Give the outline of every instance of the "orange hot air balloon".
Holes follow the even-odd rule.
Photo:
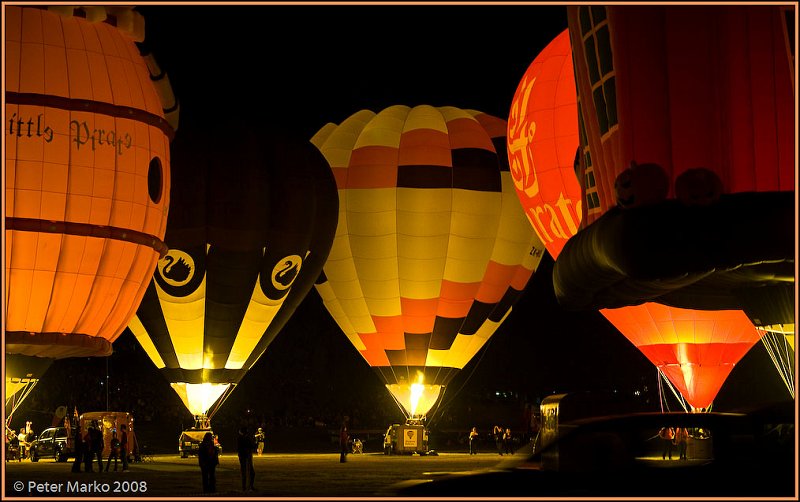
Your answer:
[[[569,33],[567,29],[552,41],[538,54],[525,73],[515,93],[508,122],[507,148],[510,166],[516,190],[529,221],[553,258],[557,257],[567,240],[578,231],[582,213],[581,188],[576,177],[574,162],[579,144],[578,110]]]
[[[527,222],[513,186],[504,153],[506,121],[476,111],[447,107],[397,105],[375,113],[364,109],[337,125],[327,124],[312,139],[333,168],[339,191],[339,222],[333,247],[316,286],[328,311],[354,346],[385,383],[408,416],[424,416],[435,404],[445,386],[476,354],[507,317],[543,256],[544,247]]]
[[[649,302],[640,305],[614,309],[602,309],[601,313],[653,363],[677,388],[689,404],[696,409],[708,408],[737,362],[758,342],[760,335],[743,311],[710,311],[682,309]]]
[[[9,6],[5,10],[4,29],[6,57],[5,96],[5,353],[45,359],[110,355],[113,343],[131,320],[148,284],[160,255],[167,250],[163,242],[168,212],[170,184],[169,142],[174,130],[164,118],[162,100],[135,42],[143,31],[143,18],[129,7],[46,8]]]

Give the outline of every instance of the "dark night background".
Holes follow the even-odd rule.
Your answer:
[[[179,134],[189,135],[195,127],[279,129],[308,139],[327,122],[338,123],[364,107],[377,112],[393,104],[446,106],[476,109],[506,119],[518,82],[539,51],[567,26],[565,6],[293,6],[152,5],[139,7],[146,20],[146,42],[167,75],[181,104]],[[469,425],[488,427],[497,421],[522,430],[524,407],[554,393],[582,390],[615,391],[659,407],[659,388],[656,368],[597,312],[564,312],[554,300],[551,277],[553,261],[547,254],[511,315],[446,390],[442,406],[429,417],[432,428],[468,430]],[[273,427],[335,427],[343,415],[351,416],[354,428],[381,428],[403,417],[386,390],[326,311],[314,289],[215,416],[214,423],[223,428],[234,428],[242,418]],[[127,329],[114,345],[115,353],[108,358],[62,360],[54,363],[14,417],[14,427],[31,418],[38,432],[47,426],[57,405],[78,406],[80,412],[107,408],[132,411],[142,432],[152,423],[172,440],[192,418]],[[714,403],[714,410],[725,411],[767,403],[789,397],[760,342],[734,369]]]

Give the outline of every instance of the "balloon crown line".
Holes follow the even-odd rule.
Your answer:
[[[69,5],[51,5],[38,7],[49,11],[64,17],[81,17],[92,23],[101,22],[105,22],[112,26],[114,26],[137,42],[143,42],[145,33],[144,17],[131,6],[91,6]]]

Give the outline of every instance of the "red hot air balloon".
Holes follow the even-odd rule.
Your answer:
[[[676,308],[649,302],[640,305],[613,309],[604,309],[600,312],[653,363],[677,388],[689,404],[696,409],[704,409],[709,407],[736,363],[744,356],[759,339],[759,333],[742,311],[707,311]]]
[[[759,301],[759,297],[784,297],[783,289],[793,289],[795,245],[795,177],[794,68],[788,42],[790,7],[759,5],[679,6],[572,6],[567,9],[582,127],[581,179],[585,180],[582,231],[567,243],[554,268],[554,287],[559,301],[567,307],[619,307],[651,300],[684,308],[745,310],[754,322],[793,323],[794,309],[772,309],[790,302]],[[598,205],[588,203],[597,197]]]
[[[546,46],[536,57],[527,70],[515,93],[508,122],[507,148],[511,171],[517,192],[529,221],[553,258],[557,257],[567,240],[578,231],[582,213],[581,188],[576,177],[574,162],[579,143],[578,132],[578,110],[569,33],[566,29]]]
[[[794,128],[793,59],[790,53],[788,21],[793,15],[792,8],[765,6],[576,6],[568,8],[581,125],[580,179],[584,181],[582,229],[566,243],[554,267],[554,287],[559,303],[568,308],[621,309],[609,318],[639,346],[651,346],[662,336],[653,324],[639,323],[638,334],[620,316],[640,317],[649,302],[660,302],[665,317],[693,316],[696,322],[709,323],[722,311],[739,318],[739,330],[748,336],[710,359],[702,359],[712,351],[677,344],[681,357],[650,358],[659,365],[680,364],[682,376],[697,370],[718,375],[691,378],[695,383],[710,379],[704,398],[692,397],[696,404],[711,400],[719,387],[714,385],[744,353],[740,349],[752,340],[752,324],[790,326],[794,324],[793,294],[795,245],[794,168]],[[712,330],[711,345],[727,343],[721,332]],[[688,381],[676,384],[691,395],[697,392]],[[642,332],[649,330],[650,342],[640,344]],[[739,315],[743,309],[750,321]]]
[[[4,9],[5,65],[5,306],[5,352],[10,355],[43,359],[110,355],[111,346],[134,314],[161,254],[166,253],[164,239],[170,195],[169,141],[174,132],[164,116],[162,100],[135,42],[143,31],[143,19],[129,7],[46,8],[10,6]]]

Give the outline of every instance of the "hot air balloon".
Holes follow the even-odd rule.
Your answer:
[[[209,122],[197,121],[177,135],[172,147],[174,175],[173,184],[174,205],[165,239],[170,251],[161,259],[129,329],[193,415],[210,419],[263,353],[313,285],[329,253],[336,227],[337,201],[334,178],[323,156],[309,143],[273,133],[260,137],[255,126],[242,125],[223,131],[210,125],[222,119],[209,117]]]
[[[739,310],[706,311],[671,307],[651,302],[639,305],[613,309],[604,309],[600,312],[624,335],[675,385],[689,405],[696,410],[708,408],[736,363],[744,356],[759,339],[759,335],[745,314]]]
[[[528,223],[515,193],[504,153],[506,121],[475,111],[449,107],[396,105],[376,113],[363,109],[337,125],[328,123],[311,139],[330,163],[339,188],[339,221],[333,247],[316,287],[326,307],[347,337],[378,375],[409,418],[424,417],[440,398],[443,387],[470,361],[503,322],[541,260],[545,248]]]
[[[162,100],[136,44],[143,32],[143,18],[130,7],[60,7],[10,6],[4,9],[5,65],[5,301],[4,305],[7,403],[18,383],[34,384],[53,360],[70,357],[106,356],[134,314],[161,254],[167,251],[163,242],[169,205],[170,183],[169,142],[174,130],[164,117]]]
[[[579,110],[578,98],[575,88],[569,39],[563,34],[552,41],[532,63],[519,86],[513,102],[509,124],[509,154],[512,164],[512,173],[523,173],[515,179],[521,201],[530,208],[528,214],[534,227],[549,228],[543,222],[550,221],[550,236],[562,235],[568,213],[550,208],[574,206],[557,203],[562,200],[574,200],[580,197],[581,186],[578,179],[583,182],[584,207],[595,214],[600,206],[595,181],[596,169],[586,168],[593,165],[591,150],[581,114],[575,124],[565,120],[555,120],[559,111]],[[741,310],[708,311],[673,307],[647,302],[640,305],[611,309],[602,309],[601,313],[650,359],[695,409],[707,408],[734,365],[760,337]],[[581,144],[575,164],[577,177],[571,176],[573,164],[568,164],[563,154],[559,156],[559,139],[578,138],[579,125]],[[649,299],[643,287],[632,291],[610,286],[616,294],[628,293],[630,303]],[[603,40],[604,10],[587,8],[582,14],[596,16],[601,32],[599,40]],[[615,243],[608,240],[617,237],[593,233],[592,238],[609,248],[616,244],[624,250],[625,242]],[[554,237],[547,246],[554,258],[558,256],[566,241]],[[536,198],[527,195],[525,186],[535,188]],[[778,351],[787,344],[776,343],[772,352],[786,355]],[[656,262],[650,265],[656,270],[663,264]],[[585,43],[587,47],[596,44],[593,39]],[[583,287],[592,287],[583,279]],[[580,279],[576,275],[575,291]],[[574,302],[571,297],[561,303]],[[605,298],[596,303],[603,306]],[[578,222],[585,215],[578,214]],[[569,292],[573,295],[581,294],[577,291]],[[548,198],[539,194],[550,193]]]
[[[525,73],[515,93],[508,122],[508,154],[510,167],[516,190],[529,221],[553,258],[557,257],[567,240],[578,231],[582,214],[581,189],[576,177],[574,161],[579,144],[578,131],[578,108],[568,29],[564,30],[538,54]]]
[[[567,243],[554,268],[554,287],[559,300],[564,306],[614,308],[650,300],[683,308],[739,310],[768,303],[745,298],[772,287],[793,289],[795,246],[795,174],[794,71],[787,25],[793,7],[728,5],[724,6],[616,6],[568,7],[581,121],[586,132],[580,179],[585,179],[582,231]],[[781,312],[783,324],[794,324],[793,308]],[[590,206],[587,201],[596,197],[599,204]]]

